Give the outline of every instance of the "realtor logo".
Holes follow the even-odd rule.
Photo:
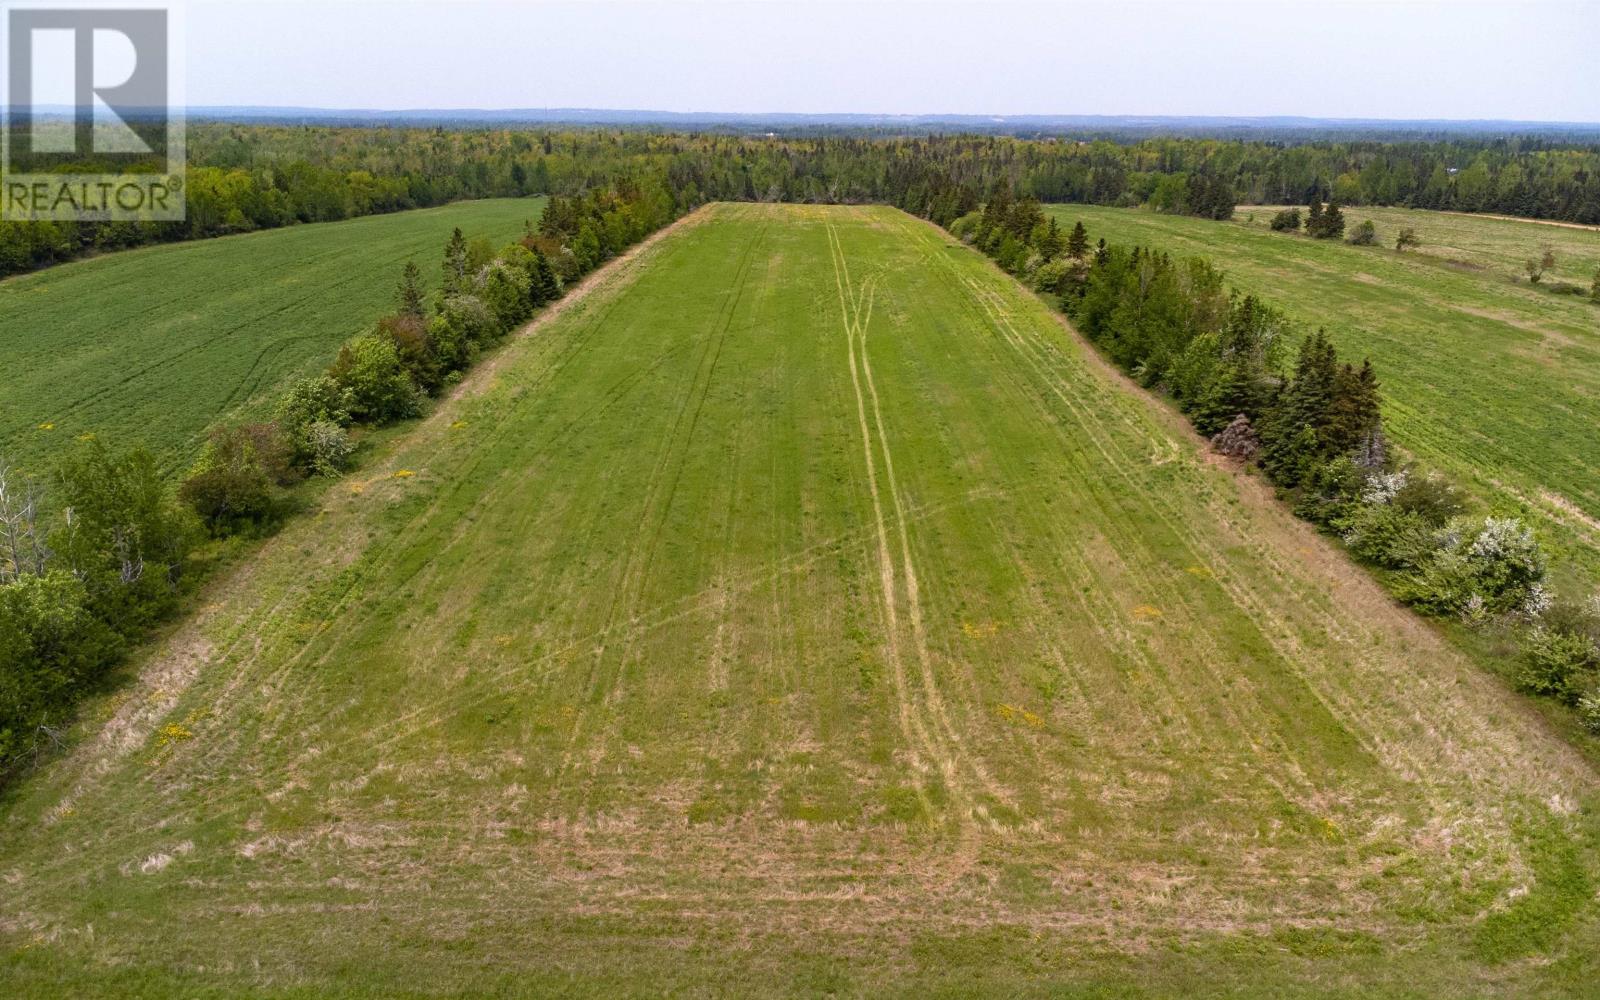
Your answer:
[[[47,0],[4,9],[5,83],[3,149],[0,153],[0,218],[16,221],[172,221],[184,219],[184,135],[181,103],[175,100],[175,84],[182,78],[175,57],[175,12],[171,7],[111,6],[104,0],[92,7]]]

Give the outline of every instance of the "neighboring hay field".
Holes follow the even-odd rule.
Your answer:
[[[120,446],[142,441],[175,471],[192,458],[212,422],[259,412],[295,377],[313,373],[331,362],[341,344],[391,307],[404,261],[415,258],[430,285],[437,286],[441,251],[454,226],[502,244],[522,234],[524,220],[539,220],[543,199],[500,199],[133,250],[62,265],[0,283],[0,456],[40,469],[71,437],[93,432]]]
[[[1099,364],[1040,302],[945,234],[891,209],[737,205],[707,208],[609,272],[474,373],[461,393],[279,535],[144,659],[142,680],[87,710],[76,750],[18,787],[0,818],[0,977],[17,996],[351,997],[726,994],[1245,996],[1591,995],[1600,972],[1594,766],[1262,490],[1201,452],[1180,421]]]
[[[1222,223],[1137,210],[1074,206],[1047,207],[1067,227],[1081,218],[1093,239],[1150,245],[1178,254],[1211,257],[1241,290],[1256,293],[1281,307],[1309,329],[1324,326],[1343,354],[1370,355],[1383,382],[1387,420],[1393,439],[1423,462],[1450,473],[1483,497],[1500,496],[1538,520],[1541,533],[1556,552],[1556,571],[1593,585],[1600,575],[1600,307],[1579,296],[1554,294],[1547,285],[1560,280],[1587,289],[1600,263],[1600,230],[1400,209],[1346,208],[1347,232],[1369,217],[1376,224],[1380,246],[1359,247],[1268,230],[1275,209],[1241,205],[1233,222]],[[1521,266],[1547,243],[1558,262],[1541,288],[1528,284]],[[1394,239],[1403,226],[1414,227],[1423,243],[1419,251],[1395,252]]]

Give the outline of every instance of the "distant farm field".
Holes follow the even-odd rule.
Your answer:
[[[1384,386],[1388,427],[1398,443],[1428,465],[1446,470],[1485,497],[1498,495],[1537,519],[1548,542],[1559,552],[1559,572],[1593,582],[1600,577],[1600,306],[1521,281],[1523,262],[1549,243],[1558,259],[1549,280],[1588,285],[1600,263],[1600,230],[1399,209],[1345,208],[1349,228],[1371,217],[1382,245],[1361,248],[1267,229],[1274,209],[1242,205],[1233,221],[1224,223],[1124,209],[1071,205],[1047,208],[1066,226],[1081,218],[1094,239],[1151,245],[1181,255],[1207,255],[1226,271],[1235,286],[1276,303],[1308,329],[1325,326],[1342,353],[1372,357]],[[1423,244],[1420,250],[1400,254],[1391,248],[1401,226],[1415,227]]]
[[[1039,302],[969,249],[893,209],[741,205],[706,208],[506,348],[452,400],[279,535],[143,660],[143,679],[88,711],[76,751],[20,786],[0,815],[0,975],[29,997],[584,995],[1587,995],[1599,975],[1593,766],[1258,487],[1211,461],[1172,414],[1127,389]]]
[[[430,284],[436,285],[442,249],[453,227],[503,243],[521,234],[524,220],[540,218],[543,199],[504,199],[460,203],[437,208],[121,252],[0,281],[0,455],[20,464],[37,465],[73,436],[91,432],[118,443],[143,442],[173,468],[193,457],[208,426],[221,419],[259,412],[293,379],[329,364],[340,344],[391,307],[404,261],[415,259]]]

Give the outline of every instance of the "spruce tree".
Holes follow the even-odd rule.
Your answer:
[[[1323,216],[1322,223],[1322,237],[1336,239],[1342,237],[1345,230],[1345,220],[1337,202],[1330,202]]]
[[[1052,260],[1061,254],[1065,241],[1055,218],[1051,217],[1039,242],[1037,248],[1042,259],[1047,262]]]
[[[1308,213],[1306,223],[1306,235],[1321,239],[1323,223],[1323,207],[1320,199],[1313,198],[1308,207]]]
[[[401,281],[397,291],[399,302],[399,312],[403,315],[417,317],[423,316],[423,298],[420,271],[414,261],[408,261],[404,267]]]
[[[443,288],[446,296],[457,294],[462,291],[467,269],[467,243],[461,230],[458,226],[453,232],[445,248],[443,266]]]
[[[1293,377],[1280,393],[1273,407],[1263,435],[1265,446],[1262,463],[1273,480],[1281,485],[1292,487],[1324,457],[1326,433],[1337,373],[1336,352],[1321,329],[1302,342]]]
[[[1068,238],[1066,248],[1067,255],[1075,260],[1084,260],[1088,250],[1088,236],[1083,223],[1080,219],[1075,224]],[[1102,239],[1100,246],[1105,247]],[[1597,275],[1597,280],[1600,280],[1600,275]]]
[[[531,286],[531,295],[535,296],[538,304],[546,303],[559,297],[561,291],[559,282],[545,254],[537,248],[533,251],[535,262],[535,269]]]

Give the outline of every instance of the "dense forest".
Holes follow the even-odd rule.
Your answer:
[[[1391,143],[1368,140],[1296,144],[1193,138],[1153,138],[1130,142],[1068,138],[1028,139],[970,135],[881,139],[858,137],[748,137],[723,134],[673,134],[636,130],[519,130],[209,124],[189,129],[188,219],[174,223],[0,223],[0,277],[97,251],[430,206],[461,199],[539,194],[575,194],[642,171],[659,172],[672,190],[698,200],[838,202],[886,202],[944,222],[999,189],[1042,201],[1152,207],[1160,211],[1226,218],[1233,204],[1306,204],[1313,200],[1492,213],[1600,224],[1600,148],[1534,137]]]

